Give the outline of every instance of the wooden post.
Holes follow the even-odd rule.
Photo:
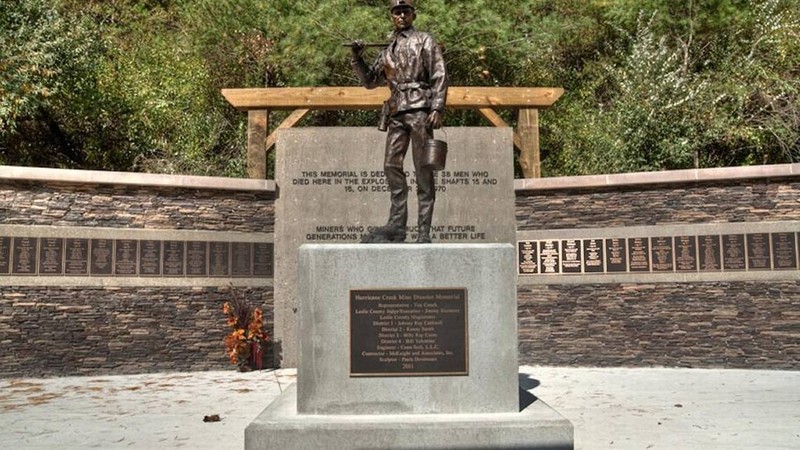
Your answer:
[[[538,110],[533,108],[520,108],[518,115],[517,132],[519,136],[520,144],[520,165],[525,178],[541,178],[541,164],[540,160]]]
[[[248,127],[247,132],[248,136],[247,151],[247,174],[249,178],[262,179],[266,179],[267,176],[266,145],[269,121],[268,110],[250,110],[248,113]]]

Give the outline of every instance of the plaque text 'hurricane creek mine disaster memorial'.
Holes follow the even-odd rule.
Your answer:
[[[369,376],[468,375],[467,290],[462,288],[448,289],[390,289],[350,290],[350,360],[352,377]]]

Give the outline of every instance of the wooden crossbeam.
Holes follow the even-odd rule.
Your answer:
[[[493,109],[489,108],[479,108],[478,111],[480,114],[496,127],[510,127]],[[521,140],[519,134],[515,131],[513,134],[513,142],[515,146],[518,150],[522,150],[522,145]]]
[[[242,110],[284,110],[305,109],[338,110],[361,109],[378,109],[389,96],[388,88],[383,87],[370,90],[360,87],[292,87],[288,88],[263,88],[223,89],[221,94],[236,108]],[[472,109],[488,107],[519,108],[547,108],[557,101],[563,93],[563,88],[543,87],[492,87],[450,86],[448,90],[446,104],[448,108],[461,109]]]
[[[271,147],[273,147],[277,140],[277,135],[279,130],[293,127],[295,125],[307,115],[310,111],[310,109],[299,109],[292,112],[266,139],[266,149],[268,153]]]

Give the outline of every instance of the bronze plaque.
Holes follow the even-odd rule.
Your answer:
[[[184,276],[184,241],[166,240],[163,244],[163,262],[162,266],[164,276],[175,277],[179,277]]]
[[[575,239],[561,240],[561,271],[565,274],[571,274],[573,273],[580,274],[582,270],[582,259],[581,240]]]
[[[651,252],[652,268],[653,272],[674,272],[674,254],[673,241],[672,237],[651,237]]]
[[[608,272],[627,272],[626,245],[625,239],[617,238],[606,239],[606,267]]]
[[[234,277],[248,277],[252,276],[252,243],[246,242],[233,242],[231,245],[231,275]]]
[[[65,274],[71,276],[83,276],[88,275],[89,269],[89,240],[85,238],[66,238],[65,263]]]
[[[138,246],[136,240],[128,239],[117,239],[115,242],[115,253],[114,274],[117,276],[137,276],[138,254]]]
[[[518,241],[518,272],[520,275],[531,274],[538,274],[538,252],[537,243],[534,241]]]
[[[10,263],[11,247],[11,237],[0,237],[0,275],[4,275],[9,273],[11,265]]]
[[[739,271],[746,270],[744,235],[738,234],[727,234],[722,235],[723,267],[725,271]]]
[[[747,264],[748,270],[771,270],[771,255],[769,237],[769,233],[754,233],[746,235],[747,259]]]
[[[401,376],[452,376],[468,374],[468,352],[467,293],[466,288],[432,289],[397,288],[393,289],[359,289],[350,291],[350,377]]]
[[[628,238],[629,258],[629,266],[631,272],[650,272],[649,247],[648,238]]]
[[[772,246],[773,268],[776,270],[790,270],[798,268],[797,251],[795,233],[787,232],[771,234]]]
[[[13,248],[12,273],[15,275],[35,275],[37,272],[37,258],[38,238],[26,237],[13,237]]]
[[[604,260],[603,239],[584,239],[583,243],[584,259],[583,257],[584,271],[586,273],[604,273]]]
[[[701,272],[709,272],[720,271],[722,267],[722,261],[720,241],[720,235],[704,235],[698,237],[699,243],[699,267]]]
[[[90,270],[92,275],[111,275],[113,266],[113,253],[112,255],[113,241],[110,239],[91,239],[91,263]]]
[[[209,242],[209,276],[228,276],[230,272],[229,266],[230,244],[229,242]]]
[[[64,265],[63,261],[64,251],[64,238],[40,238],[39,265],[39,271],[40,275],[63,275],[64,271]]]
[[[197,277],[204,277],[208,274],[207,265],[207,242],[203,241],[188,241],[186,244],[187,263],[186,271],[188,276]]]
[[[157,277],[161,275],[161,260],[162,244],[160,240],[139,240],[139,274],[144,277]]]
[[[697,236],[677,236],[674,238],[675,256],[675,267],[678,272],[695,272],[698,270],[697,255]]]
[[[545,240],[539,242],[540,273],[545,274],[556,274],[560,272],[560,265],[559,261],[560,257],[559,244],[559,240]]]
[[[254,259],[253,268],[253,275],[257,277],[269,278],[273,277],[274,271],[273,267],[274,243],[257,243],[259,242],[253,244]]]

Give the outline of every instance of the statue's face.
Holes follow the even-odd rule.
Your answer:
[[[402,6],[395,8],[391,11],[391,18],[396,31],[401,31],[411,27],[415,18],[415,13],[414,9],[409,7]]]

